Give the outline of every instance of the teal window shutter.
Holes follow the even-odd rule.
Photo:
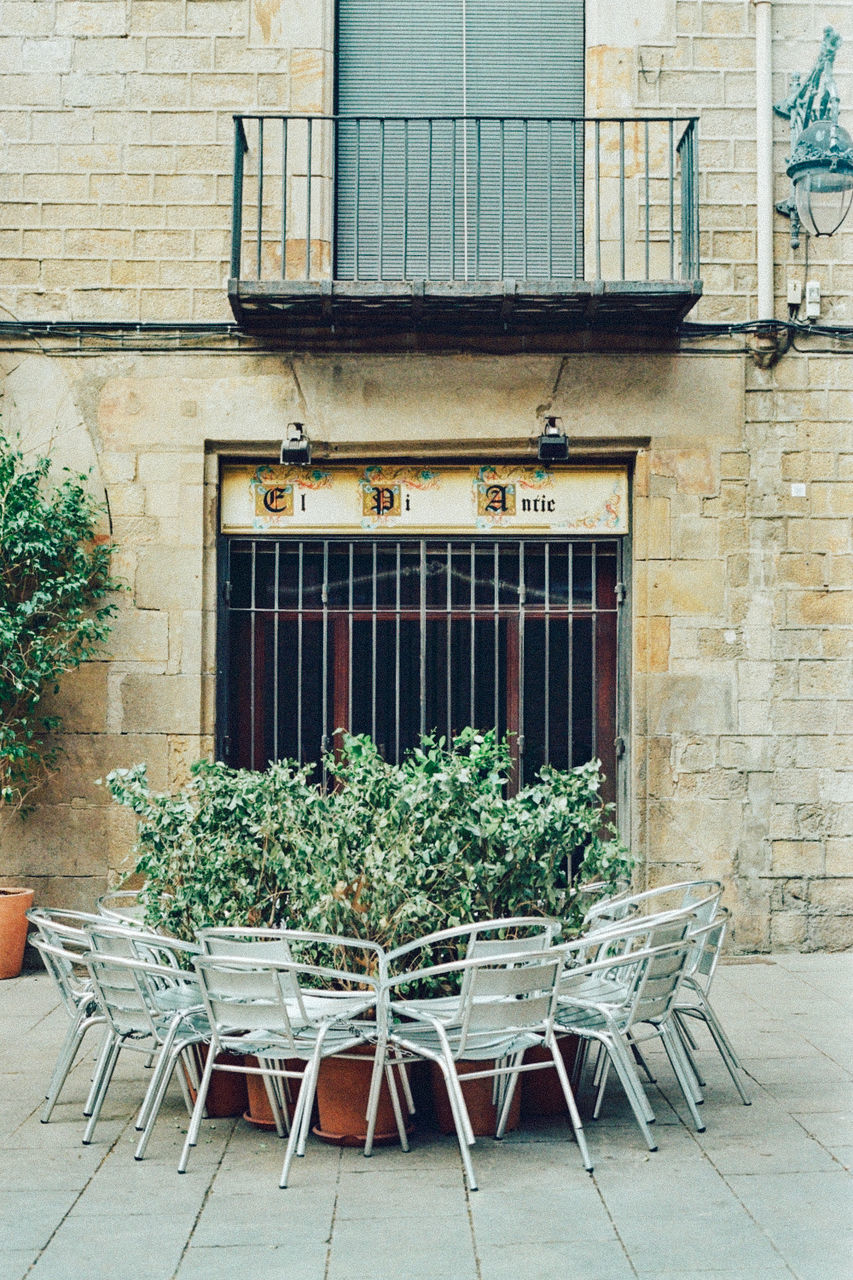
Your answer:
[[[582,276],[583,127],[565,119],[527,120],[527,116],[582,116],[584,51],[583,0],[338,0],[337,111],[339,117],[336,166],[336,276],[342,279],[541,279]]]

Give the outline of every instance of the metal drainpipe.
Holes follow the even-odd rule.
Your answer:
[[[774,262],[773,229],[774,207],[772,63],[772,0],[752,0],[755,7],[756,125],[756,167],[757,187],[756,210],[757,232],[757,268],[758,320],[772,320],[774,316]]]

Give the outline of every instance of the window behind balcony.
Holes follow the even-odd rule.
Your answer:
[[[583,115],[584,33],[582,0],[339,0],[337,51],[337,185],[336,276],[340,279],[541,279],[582,277],[583,132],[570,118]]]

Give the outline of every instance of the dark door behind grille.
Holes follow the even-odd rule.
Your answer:
[[[615,799],[618,540],[377,538],[339,539],[231,539],[223,540],[224,568],[228,584],[220,701],[222,755],[233,765],[257,769],[282,756],[317,764],[339,728],[372,735],[388,760],[398,761],[423,732],[435,731],[450,738],[468,724],[510,735],[517,783],[527,784],[545,762],[565,769],[599,755],[607,776],[606,797]]]

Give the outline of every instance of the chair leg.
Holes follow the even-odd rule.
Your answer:
[[[70,1024],[51,1077],[41,1117],[41,1123],[48,1123],[59,1094],[70,1072],[87,1030],[102,1018],[86,1017],[82,1008]]]
[[[381,1037],[377,1042],[375,1053],[366,1109],[366,1137],[363,1151],[364,1157],[370,1157],[372,1153],[376,1121],[382,1082],[384,1061],[387,1051],[387,1042]]]
[[[84,1116],[90,1117],[94,1108],[102,1074],[114,1039],[114,1034],[107,1026],[104,1038],[96,1055],[95,1064],[89,1094],[83,1109]]]
[[[408,1137],[400,1105],[399,1096],[394,1075],[393,1065],[389,1061],[384,1069],[401,1146],[404,1153],[409,1151]]]
[[[568,1076],[558,1047],[555,1042],[551,1047],[554,1064],[567,1105],[572,1126],[585,1168],[591,1173],[593,1168],[586,1141],[580,1116]]]
[[[198,1088],[195,1104],[178,1166],[178,1172],[183,1174],[186,1170],[190,1151],[197,1143],[201,1122],[205,1112],[206,1099],[214,1067],[215,1053],[211,1044],[208,1052],[203,1073]]]
[[[298,1152],[298,1145],[302,1146],[303,1153],[316,1087],[316,1083],[321,1057],[319,1044],[314,1056],[306,1064],[291,1121],[291,1127],[284,1159],[279,1185],[283,1189],[287,1187],[290,1168],[294,1157]]]
[[[703,1012],[706,1023],[719,1052],[744,1105],[751,1105],[751,1100],[744,1089],[740,1078],[741,1074],[745,1074],[744,1070],[710,1003],[706,998],[703,1002]]]
[[[456,1131],[457,1138],[467,1182],[470,1191],[476,1191],[478,1187],[470,1154],[470,1146],[473,1138],[470,1122],[456,1071],[452,1063],[448,1064],[443,1056],[437,1060],[444,1079]],[[470,1132],[471,1141],[467,1138]]]
[[[180,1046],[168,1049],[164,1046],[143,1105],[146,1117],[143,1129],[133,1158],[138,1161],[142,1160],[159,1113],[170,1081],[175,1071],[175,1067],[183,1050]]]
[[[684,1060],[681,1042],[671,1026],[665,1023],[661,1027],[661,1037],[671,1065],[698,1132],[704,1132],[706,1127],[698,1111],[694,1094],[693,1082],[690,1078],[690,1069]]]
[[[285,1137],[285,1129],[289,1135],[291,1122],[286,1108],[282,1107],[276,1087],[275,1078],[265,1073],[261,1077],[264,1085],[275,1125],[277,1135],[280,1139]]]
[[[612,1060],[613,1064],[627,1097],[633,1113],[650,1151],[657,1151],[657,1146],[649,1125],[649,1115],[651,1109],[635,1071],[631,1058],[618,1036],[614,1035],[603,1043]]]
[[[503,1140],[510,1112],[520,1073],[517,1069],[510,1074],[503,1078],[507,1081],[506,1087],[503,1092],[503,1101],[500,1111],[495,1134],[496,1140]],[[523,1058],[523,1053],[513,1055],[511,1067],[518,1068]]]
[[[88,1146],[92,1137],[108,1090],[121,1048],[121,1042],[118,1038],[113,1037],[109,1052],[104,1060],[91,1114],[83,1136],[83,1144]]]

